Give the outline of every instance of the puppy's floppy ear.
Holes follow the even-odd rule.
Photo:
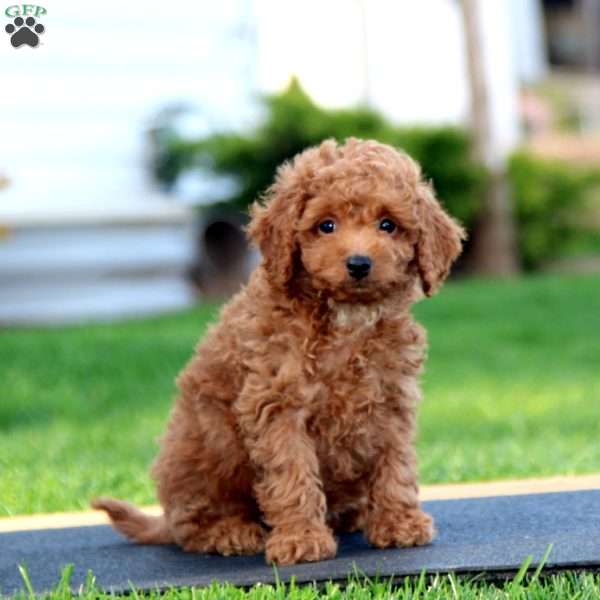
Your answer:
[[[291,165],[284,165],[279,171],[275,182],[267,191],[262,202],[255,202],[250,209],[251,221],[247,228],[248,237],[260,248],[267,274],[272,285],[282,290],[286,290],[293,277],[298,252],[295,227],[299,219],[305,196],[302,186],[295,184]]]
[[[431,186],[421,181],[417,189],[417,207],[419,223],[419,235],[416,245],[416,259],[424,293],[428,296],[432,296],[441,285],[447,276],[451,266],[462,250],[462,241],[467,237],[464,229],[445,212],[435,197]]]

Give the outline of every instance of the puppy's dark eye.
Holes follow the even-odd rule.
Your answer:
[[[397,226],[396,225],[392,220],[388,218],[385,218],[380,221],[379,225],[379,229],[388,233],[392,233],[396,230]]]
[[[335,223],[332,219],[328,219],[323,221],[318,225],[319,232],[320,231],[326,234],[333,233],[336,227]]]

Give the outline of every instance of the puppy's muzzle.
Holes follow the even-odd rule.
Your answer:
[[[372,261],[368,256],[358,255],[353,255],[348,258],[346,262],[347,269],[351,277],[357,280],[365,278],[370,272],[372,265]]]

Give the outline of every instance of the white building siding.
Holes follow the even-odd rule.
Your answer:
[[[85,210],[86,205],[121,203],[153,194],[144,166],[145,131],[152,116],[167,104],[184,101],[201,106],[206,112],[238,123],[248,116],[253,85],[254,43],[247,13],[252,8],[248,0],[225,0],[217,3],[179,2],[175,11],[170,3],[119,2],[112,0],[85,2],[70,0],[48,0],[43,2],[49,13],[39,20],[47,27],[38,48],[13,48],[6,39],[1,39],[2,88],[0,119],[0,171],[10,178],[13,185],[0,196],[3,205],[19,206],[26,210],[38,206]]]
[[[224,0],[217,3],[195,2],[164,3],[60,0],[42,0],[48,13],[39,19],[46,28],[39,47],[11,47],[3,27],[11,20],[2,15],[0,106],[0,173],[10,180],[9,187],[0,191],[0,324],[67,321],[163,311],[187,305],[195,298],[183,275],[196,250],[190,230],[193,213],[160,194],[150,179],[145,165],[146,131],[154,115],[166,105],[186,101],[222,126],[239,125],[251,113],[255,57],[250,1]]]

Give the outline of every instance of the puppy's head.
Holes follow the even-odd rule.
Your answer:
[[[295,283],[320,291],[337,300],[363,302],[379,299],[402,288],[418,275],[426,295],[432,295],[447,276],[450,266],[460,252],[464,231],[442,210],[429,185],[422,181],[419,167],[411,158],[389,146],[372,141],[362,141],[351,138],[339,147],[332,139],[305,151],[279,169],[275,182],[267,192],[263,204],[255,203],[248,232],[262,252],[265,268],[272,286],[289,293]]]

